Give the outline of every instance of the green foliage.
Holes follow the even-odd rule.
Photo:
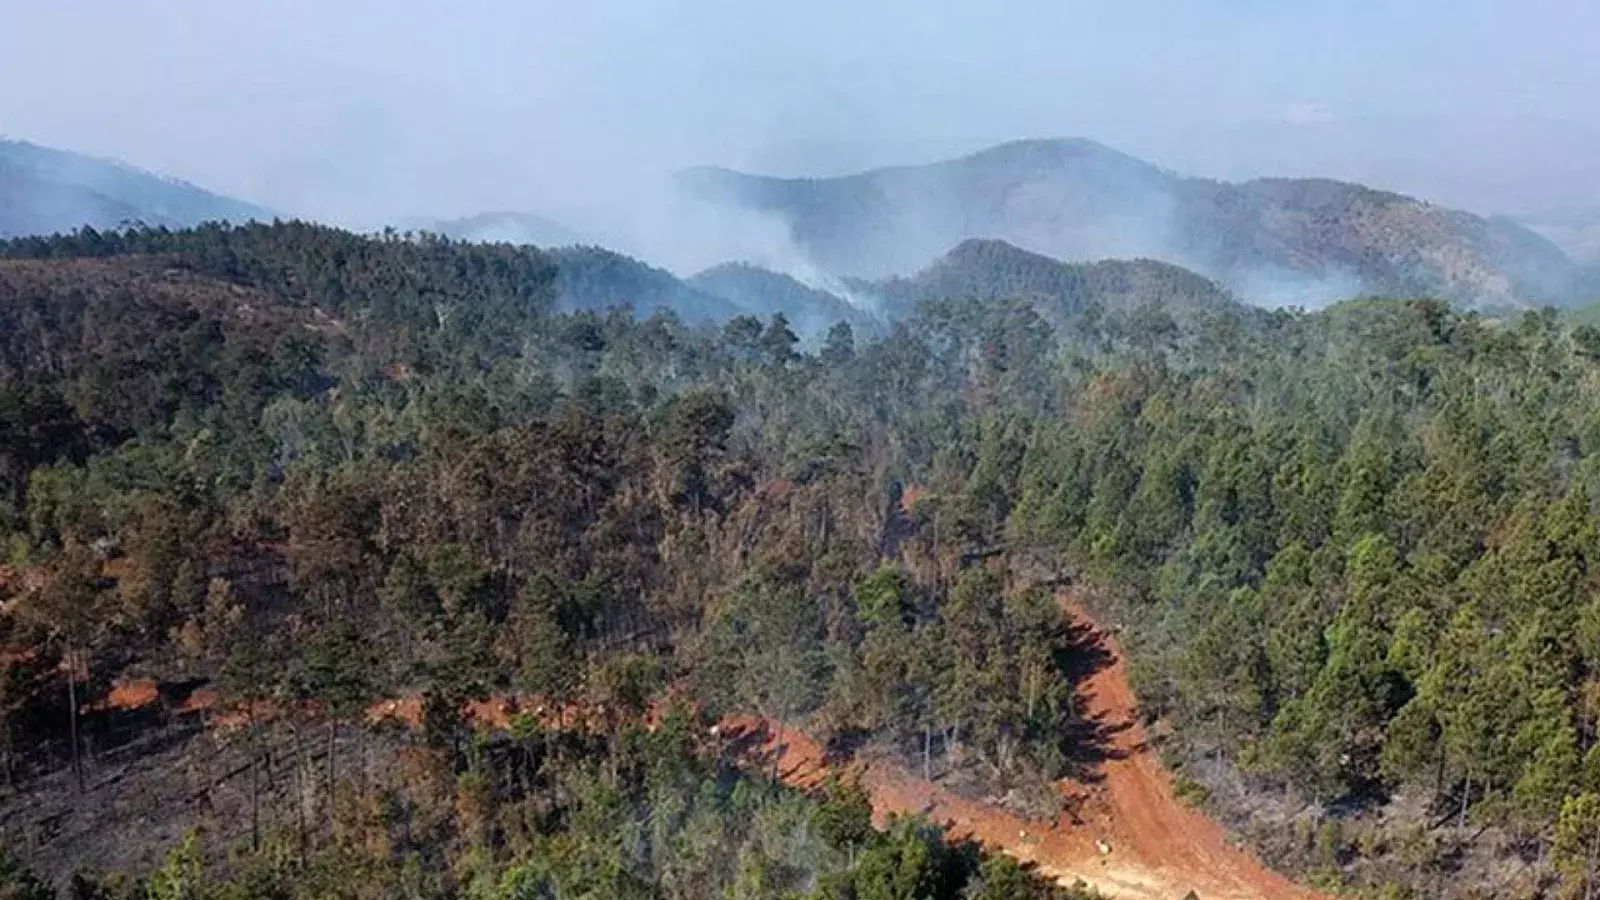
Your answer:
[[[1074,718],[1073,678],[1095,663],[1064,632],[1056,604],[1004,551],[1043,548],[1079,577],[1115,589],[1144,698],[1194,746],[1239,757],[1325,802],[1418,792],[1458,823],[1502,824],[1550,842],[1600,770],[1592,745],[1600,687],[1600,552],[1590,487],[1600,475],[1600,371],[1583,335],[1544,313],[1496,323],[1429,301],[1358,301],[1314,313],[1250,311],[1158,267],[1064,267],[981,241],[887,294],[899,319],[883,333],[838,326],[812,356],[784,315],[689,327],[676,317],[562,308],[564,292],[655,279],[603,258],[291,225],[76,235],[0,246],[0,538],[20,568],[0,578],[0,631],[36,661],[7,668],[2,714],[34,744],[68,749],[64,671],[84,670],[86,701],[124,672],[209,682],[227,704],[295,704],[327,714],[335,746],[380,698],[418,695],[441,792],[486,798],[476,838],[420,818],[414,870],[490,890],[648,892],[671,881],[761,896],[808,890],[953,891],[956,851],[904,825],[882,844],[859,836],[859,809],[844,803],[802,860],[772,849],[799,813],[777,802],[765,813],[696,783],[662,794],[686,820],[643,817],[639,778],[674,778],[669,767],[633,766],[639,720],[670,690],[690,689],[710,712],[750,712],[842,737],[877,739],[927,767],[965,764],[998,783],[1062,774],[1094,738]],[[465,701],[514,694],[522,719],[504,771],[491,738],[470,736]],[[754,849],[678,868],[634,865],[667,838],[694,843],[716,833]],[[582,715],[602,722],[604,741],[559,736]],[[773,831],[725,833],[730,808]],[[575,849],[551,822],[605,841]],[[582,779],[552,759],[596,761]]]
[[[826,792],[826,800],[816,809],[815,820],[820,836],[835,847],[852,849],[863,845],[873,833],[871,818],[872,813],[869,794],[858,780],[840,780],[831,775]]]
[[[0,897],[4,900],[55,900],[55,892],[31,871],[15,862],[7,853],[0,851]]]
[[[1210,796],[1210,791],[1201,783],[1190,777],[1180,774],[1175,778],[1174,789],[1177,796],[1186,803],[1196,808],[1203,808]]]
[[[1569,896],[1579,896],[1589,891],[1600,874],[1600,794],[1587,791],[1568,798],[1563,802],[1556,826],[1556,834],[1552,849],[1555,865],[1566,881]]]
[[[202,857],[196,835],[190,834],[168,853],[165,863],[149,876],[146,888],[148,900],[199,900],[206,896]]]
[[[955,895],[952,870],[959,871],[960,862],[954,859],[936,830],[913,820],[903,820],[889,823],[887,834],[862,853],[855,868],[848,873],[848,880],[830,890],[832,896],[857,897],[863,900],[908,900]]]

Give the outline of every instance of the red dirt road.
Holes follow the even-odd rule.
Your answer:
[[[1078,685],[1088,716],[1106,737],[1105,760],[1096,764],[1098,777],[1089,783],[1063,779],[1058,789],[1076,802],[1074,812],[1054,822],[1031,821],[982,802],[963,798],[896,765],[875,761],[854,766],[871,794],[878,823],[891,814],[921,814],[946,825],[954,836],[971,838],[1036,866],[1040,872],[1069,885],[1080,881],[1107,896],[1124,900],[1180,900],[1192,890],[1201,900],[1324,900],[1324,896],[1289,881],[1230,844],[1222,827],[1176,799],[1169,774],[1149,747],[1120,647],[1069,597],[1062,597],[1062,612],[1075,624],[1091,627],[1091,641],[1105,653],[1103,664]],[[763,749],[775,755],[782,779],[803,789],[817,787],[828,773],[822,748],[806,734],[746,717],[721,722],[724,736],[769,734]],[[369,717],[420,723],[421,700],[410,697],[374,705]],[[130,682],[115,689],[105,705],[131,708],[154,702],[154,683]],[[496,727],[509,727],[506,698],[472,705],[469,714]],[[207,708],[216,697],[201,690],[184,705],[184,711]],[[538,704],[523,704],[543,714]]]
[[[1036,866],[1039,871],[1068,885],[1080,881],[1110,897],[1131,900],[1179,900],[1191,891],[1203,900],[1315,900],[1324,896],[1288,880],[1229,843],[1223,827],[1176,799],[1169,774],[1148,747],[1121,649],[1102,631],[1098,636],[1110,659],[1080,686],[1090,715],[1109,735],[1108,759],[1098,764],[1100,779],[1092,784],[1062,781],[1062,792],[1080,799],[1077,823],[1068,815],[1056,822],[1031,822],[989,805],[959,797],[894,765],[877,762],[857,766],[863,785],[870,789],[876,817],[920,813],[946,825],[954,836],[969,837]],[[786,782],[812,787],[825,775],[822,749],[813,739],[793,729],[774,729],[767,748],[779,755],[779,770]],[[1078,623],[1093,623],[1070,598],[1062,599],[1063,612]],[[746,729],[760,729],[759,721],[747,720],[728,723]]]

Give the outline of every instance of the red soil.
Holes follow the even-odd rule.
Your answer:
[[[282,705],[269,700],[260,700],[223,704],[217,690],[203,687],[194,691],[177,709],[178,714],[203,714],[206,725],[215,732],[226,734],[255,725],[262,725],[285,717],[285,710]],[[308,702],[299,705],[296,711],[300,719],[313,720],[317,718],[320,710],[317,704]]]
[[[551,729],[575,729],[594,732],[605,728],[604,707],[590,707],[576,702],[561,708],[532,695],[514,696],[497,693],[484,700],[467,700],[461,711],[463,717],[477,727],[501,731],[511,731],[519,715],[530,716],[543,727]],[[392,721],[414,728],[422,728],[424,719],[423,695],[415,693],[393,699],[386,699],[367,708],[366,717],[370,724]],[[654,721],[650,715],[646,721]]]
[[[905,486],[902,492],[900,503],[900,508],[902,512],[908,515],[912,514],[917,504],[928,492],[924,486],[917,484],[911,484]]]
[[[0,646],[0,666],[8,666],[23,663],[31,662],[38,657],[38,649],[21,645],[11,645],[9,646]]]
[[[1063,780],[1058,786],[1075,811],[1053,822],[1030,821],[985,803],[960,797],[893,764],[880,761],[857,763],[853,767],[872,795],[875,817],[881,824],[890,814],[921,814],[946,825],[954,837],[968,837],[1036,866],[1040,872],[1067,884],[1082,882],[1108,896],[1133,900],[1177,900],[1192,891],[1204,900],[1318,900],[1323,896],[1283,878],[1228,842],[1224,829],[1176,798],[1169,774],[1149,747],[1120,647],[1069,597],[1062,598],[1063,614],[1092,628],[1109,659],[1080,686],[1089,716],[1109,735],[1107,753],[1093,782]],[[822,746],[804,733],[749,717],[735,717],[718,725],[719,739],[754,741],[756,750],[775,755],[779,776],[803,790],[817,788],[829,772]],[[550,709],[532,698],[495,697],[462,710],[474,721],[491,728],[507,728],[515,710],[563,727],[604,718],[604,709]],[[202,688],[180,706],[179,713],[212,712],[212,726],[225,729],[282,714],[267,703],[252,709],[218,709],[216,692]],[[368,710],[368,721],[396,720],[417,728],[423,718],[420,697],[409,696],[376,704]],[[117,685],[103,705],[134,709],[155,701],[151,683],[135,681]]]
[[[160,696],[158,683],[152,679],[130,679],[116,681],[105,699],[89,707],[90,711],[109,710],[136,710],[155,704]]]
[[[367,720],[369,724],[377,724],[388,721],[398,722],[414,729],[420,729],[423,724],[423,706],[421,694],[415,694],[395,699],[385,700],[375,704],[367,710]]]
[[[1229,842],[1223,828],[1177,799],[1169,775],[1149,746],[1129,682],[1124,657],[1113,639],[1101,631],[1098,636],[1111,659],[1081,686],[1090,716],[1112,734],[1107,760],[1099,764],[1099,780],[1089,784],[1065,780],[1058,787],[1076,801],[1076,822],[1070,815],[1053,822],[1028,821],[998,808],[958,796],[895,765],[877,761],[856,766],[863,785],[872,793],[875,816],[881,821],[891,814],[923,814],[946,825],[953,837],[968,837],[1036,866],[1039,871],[1069,885],[1080,881],[1110,897],[1138,900],[1177,900],[1192,891],[1203,900],[1315,900],[1322,896],[1270,870]],[[792,729],[767,726],[766,751],[778,753],[778,772],[789,783],[810,789],[827,773],[822,748],[808,736]],[[736,730],[755,734],[765,728],[759,720],[743,719],[727,723]],[[1093,623],[1071,599],[1062,599],[1063,612],[1081,623]]]

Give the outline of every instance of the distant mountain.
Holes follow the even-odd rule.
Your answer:
[[[453,239],[481,243],[504,243],[545,247],[560,247],[587,243],[578,233],[555,221],[538,215],[516,212],[490,212],[469,217],[439,222],[424,229]]]
[[[1217,284],[1182,267],[1150,260],[1107,260],[1089,263],[1067,263],[1024,250],[1000,240],[972,239],[963,242],[916,275],[873,282],[855,281],[853,286],[877,295],[892,314],[898,315],[922,302],[943,299],[994,300],[1012,298],[1034,299],[1052,317],[1078,315],[1095,305],[1112,312],[1132,312],[1148,306],[1159,306],[1176,313],[1216,312],[1240,308],[1239,301]]]
[[[0,237],[49,234],[69,231],[87,225],[103,231],[139,221],[150,226],[185,227],[208,221],[268,221],[274,214],[260,207],[214,194],[187,183],[149,173],[117,162],[101,160],[23,142],[0,140]]]
[[[724,298],[701,290],[679,279],[672,274],[627,256],[597,247],[576,246],[552,249],[546,253],[556,266],[555,290],[558,308],[564,310],[601,310],[624,308],[643,318],[660,310],[670,311],[686,323],[718,322],[743,313],[744,309]]]
[[[1265,175],[1288,177],[1328,177],[1428,198],[1446,206],[1482,213],[1524,214],[1574,206],[1600,206],[1600,171],[1592,162],[1600,156],[1600,127],[1531,113],[1508,116],[1469,110],[1440,115],[1368,115],[1330,114],[1313,106],[1241,122],[1190,123],[1181,129],[1153,129],[1136,138],[1139,151],[1148,158],[1164,160],[1183,172],[1240,181]]]
[[[880,318],[833,293],[808,286],[790,276],[745,263],[727,263],[701,272],[688,279],[688,285],[724,299],[750,314],[766,318],[779,311],[789,320],[793,330],[802,335],[820,334],[841,320],[858,329],[874,330],[882,323]]]
[[[1259,303],[1316,303],[1365,292],[1408,296],[1432,294],[1482,308],[1571,302],[1576,266],[1556,245],[1510,220],[1488,219],[1395,194],[1324,179],[1265,179],[1236,183],[1182,177],[1088,140],[1036,140],[1006,144],[959,159],[929,165],[878,169],[839,178],[776,179],[717,169],[694,169],[680,175],[681,185],[701,199],[775,216],[785,223],[810,261],[834,274],[873,279],[912,271],[944,250],[969,238],[995,238],[1063,260],[1146,257],[1190,268]]]
[[[1518,223],[1552,241],[1576,261],[1600,265],[1600,206],[1592,207],[1577,206],[1541,212],[1521,214],[1515,217]]]
[[[810,288],[791,277],[742,263],[730,263],[710,269],[685,280],[633,258],[597,247],[573,246],[545,251],[556,267],[555,289],[557,309],[600,311],[623,307],[642,317],[664,309],[690,324],[720,323],[743,314],[768,320],[776,313],[783,313],[796,333],[804,337],[816,337],[841,320],[871,332],[882,321],[834,294]]]
[[[1574,296],[1579,305],[1586,305],[1600,302],[1600,260],[1594,260],[1583,265],[1579,270],[1574,280],[1576,285]]]
[[[1027,251],[1000,240],[965,241],[913,276],[878,280],[844,279],[839,288],[854,299],[806,285],[792,277],[745,263],[728,263],[708,269],[685,280],[624,255],[593,247],[559,248],[545,252],[555,266],[556,307],[565,310],[626,308],[643,317],[663,308],[689,323],[720,323],[740,314],[767,320],[781,312],[798,335],[815,338],[842,320],[864,335],[883,332],[889,321],[911,315],[922,303],[950,299],[1030,299],[1046,318],[1059,322],[1095,308],[1111,313],[1131,313],[1157,306],[1180,318],[1198,313],[1238,310],[1242,304],[1218,284],[1181,267],[1151,260],[1116,260],[1071,264]]]

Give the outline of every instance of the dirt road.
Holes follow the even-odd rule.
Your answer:
[[[1076,822],[1065,816],[1057,822],[1033,822],[988,805],[954,795],[900,767],[879,762],[859,766],[862,783],[870,790],[876,816],[923,813],[936,822],[946,823],[954,836],[970,837],[1024,861],[1034,862],[1040,871],[1069,885],[1079,880],[1110,897],[1131,900],[1179,900],[1192,891],[1202,900],[1314,900],[1323,896],[1290,881],[1230,844],[1222,827],[1176,799],[1169,774],[1148,745],[1121,651],[1069,598],[1063,600],[1063,613],[1084,628],[1101,651],[1099,663],[1080,685],[1090,716],[1107,742],[1093,781],[1062,781],[1060,790],[1079,799]],[[808,736],[790,729],[777,729],[768,742],[785,780],[805,788],[815,785],[825,774],[822,748]],[[760,722],[745,720],[735,726],[760,729]]]
[[[1098,746],[1089,778],[1059,782],[1075,813],[1054,822],[1027,821],[1007,811],[953,794],[897,765],[877,762],[856,765],[863,783],[870,791],[879,824],[890,814],[922,814],[947,826],[956,837],[969,837],[1025,861],[1066,884],[1081,881],[1108,896],[1125,900],[1180,900],[1192,891],[1202,900],[1318,900],[1323,896],[1289,881],[1230,844],[1222,827],[1176,799],[1170,776],[1148,744],[1121,650],[1069,597],[1062,598],[1062,609],[1084,658],[1092,660],[1077,682],[1089,728]],[[770,758],[776,754],[780,776],[799,787],[813,788],[827,776],[822,748],[807,735],[747,717],[721,722],[724,733],[741,732]],[[373,706],[372,719],[392,718],[418,725],[421,719],[421,698],[409,697]],[[509,728],[509,709],[504,697],[470,707],[472,718]],[[107,702],[120,706],[146,705],[156,693],[152,683],[123,686]],[[184,709],[205,707],[198,691]],[[574,717],[562,714],[560,723],[571,726]],[[542,711],[536,703],[522,707]]]

